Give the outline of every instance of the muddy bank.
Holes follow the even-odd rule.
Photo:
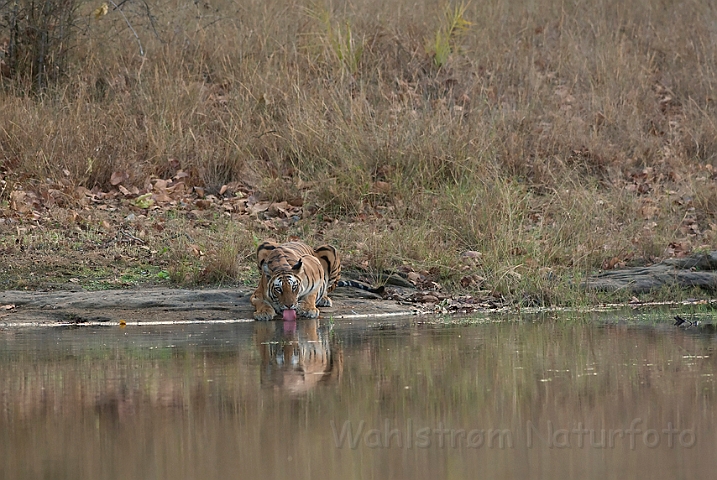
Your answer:
[[[131,290],[79,291],[6,291],[0,292],[0,326],[21,325],[104,323],[115,323],[123,321],[129,324],[140,322],[153,323],[219,321],[253,321],[253,307],[249,301],[252,290],[244,288],[192,289],[147,288]],[[334,307],[321,309],[321,317],[327,319],[332,317],[336,319],[362,317],[417,314],[418,309],[389,300],[384,300],[375,295],[344,288],[333,293]]]
[[[159,287],[150,287],[121,290],[87,291],[78,286],[74,291],[63,290],[49,291],[0,291],[0,326],[103,323],[110,324],[123,321],[127,323],[218,322],[253,321],[253,308],[249,301],[252,290],[246,287],[203,289],[175,289]],[[351,288],[339,288],[331,295],[335,306],[321,309],[322,318],[345,319],[363,317],[381,317],[422,313],[468,313],[476,311],[494,311],[504,306],[499,300],[488,296],[454,296],[436,291],[425,291],[414,289],[408,284],[400,286],[392,285],[383,297]],[[717,292],[717,251],[679,259],[672,258],[651,266],[607,271],[591,277],[583,284],[586,288],[604,291],[623,291],[643,293],[665,287],[689,288],[698,287],[710,292]]]

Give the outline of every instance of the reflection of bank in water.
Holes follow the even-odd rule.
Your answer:
[[[343,368],[343,352],[336,341],[331,340],[329,327],[320,325],[317,319],[302,319],[295,322],[272,321],[268,322],[256,322],[254,332],[256,345],[261,357],[261,372],[260,376],[261,386],[281,389],[297,394],[306,392],[318,385],[338,382]]]

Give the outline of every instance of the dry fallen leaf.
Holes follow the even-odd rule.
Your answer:
[[[98,19],[104,16],[108,13],[108,5],[107,3],[103,3],[103,4],[92,12],[93,16],[97,19]]]
[[[641,206],[640,211],[641,216],[645,219],[650,219],[655,217],[658,211],[658,208],[650,203],[645,203],[645,204]]]
[[[617,268],[622,268],[627,264],[619,258],[617,257],[613,257],[612,259],[606,260],[602,263],[602,269],[605,270],[611,270]]]
[[[26,202],[27,196],[26,192],[17,190],[10,193],[10,207],[19,213],[25,213],[31,210],[31,206],[28,206]]]
[[[128,180],[129,176],[127,172],[121,171],[116,171],[111,174],[110,183],[112,186],[116,186]]]
[[[280,216],[286,218],[288,215],[288,211],[290,208],[288,202],[280,202],[276,203],[272,203],[267,210],[268,217],[275,217]]]
[[[387,182],[381,181],[377,181],[375,182],[374,183],[374,189],[376,193],[384,193],[382,194],[388,193],[391,189],[391,185]]]
[[[247,207],[250,214],[257,214],[268,210],[271,205],[271,202],[259,202]]]
[[[160,204],[170,202],[172,201],[172,198],[164,192],[160,192],[152,195],[152,198],[155,202]]]
[[[466,288],[471,286],[475,287],[479,287],[485,282],[485,278],[475,274],[473,275],[468,275],[461,278],[460,283],[463,288]]]
[[[685,242],[671,242],[665,250],[665,255],[681,258],[686,256],[690,253],[691,249],[689,243]]]
[[[76,191],[79,196],[85,196],[89,197],[93,196],[92,192],[88,189],[87,188],[82,186],[78,186],[75,191]]]
[[[210,207],[212,203],[208,200],[198,199],[193,203],[200,209],[206,209]]]

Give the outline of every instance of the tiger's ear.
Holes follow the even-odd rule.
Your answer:
[[[257,252],[257,261],[260,268],[268,259],[271,255],[276,249],[277,245],[272,241],[269,240],[264,242],[258,247]]]
[[[297,273],[300,271],[303,265],[301,259],[299,259],[297,263],[292,267],[292,271],[293,271]]]
[[[268,279],[269,277],[270,279],[271,275],[268,264],[264,262],[262,262],[262,270]]]

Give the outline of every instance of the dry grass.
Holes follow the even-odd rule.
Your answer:
[[[678,4],[609,1],[576,5],[547,0],[526,4],[497,0],[459,4],[359,1],[348,4],[300,1],[236,3],[219,1],[208,4],[165,1],[151,7],[154,23],[132,0],[123,8],[146,53],[140,57],[138,43],[117,11],[89,20],[72,53],[65,78],[40,96],[27,95],[31,85],[4,79],[0,131],[4,202],[14,190],[73,189],[78,185],[109,192],[112,172],[128,172],[124,186],[142,188],[150,178],[170,178],[179,167],[190,175],[184,181],[214,194],[231,181],[279,202],[301,196],[305,213],[297,224],[269,233],[258,223],[244,225],[243,245],[229,243],[198,270],[221,272],[201,277],[211,281],[238,275],[230,260],[238,251],[254,248],[247,239],[269,235],[335,242],[351,264],[377,271],[405,264],[422,269],[439,268],[442,282],[455,283],[466,271],[486,277],[489,287],[507,295],[529,290],[552,302],[565,302],[565,282],[547,281],[632,262],[649,262],[664,256],[717,246],[715,171],[717,152],[715,18],[710,2],[699,0]],[[482,252],[480,263],[465,270],[459,254],[467,249]],[[448,35],[456,15],[469,22],[455,35]],[[230,234],[221,227],[207,233],[215,242]],[[176,263],[173,278],[186,278],[183,262]],[[80,19],[98,6],[80,5]]]

